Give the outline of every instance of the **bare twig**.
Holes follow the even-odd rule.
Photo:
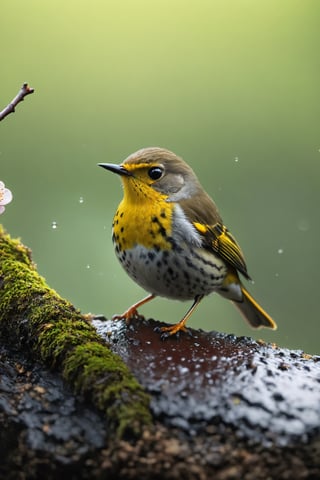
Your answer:
[[[0,113],[0,121],[2,121],[6,116],[15,111],[15,107],[22,101],[24,100],[24,97],[34,92],[34,89],[29,86],[28,83],[24,83],[21,88],[17,95],[14,98]]]

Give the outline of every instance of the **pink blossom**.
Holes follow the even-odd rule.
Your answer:
[[[5,184],[1,181],[0,182],[0,214],[2,214],[3,213],[5,209],[5,205],[6,205],[12,201],[13,195],[12,197],[12,193],[9,189],[5,188]]]

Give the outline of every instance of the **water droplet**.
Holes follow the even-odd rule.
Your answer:
[[[79,202],[81,204],[85,203],[84,202],[84,198],[81,196],[80,195]]]
[[[239,157],[237,156],[236,155],[234,159],[235,163],[238,163],[239,161]]]
[[[183,375],[189,373],[189,368],[179,365],[178,364],[178,369],[180,374]]]
[[[279,277],[279,273],[275,273],[275,277],[278,278]]]
[[[277,253],[281,255],[282,253],[283,255],[284,250],[281,248],[279,248]]]
[[[90,269],[91,267],[88,263],[86,266],[86,269]]]
[[[56,221],[53,221],[51,224],[51,228],[55,230],[56,228],[57,230],[58,225]]]

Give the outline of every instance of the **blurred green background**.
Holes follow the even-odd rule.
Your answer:
[[[164,146],[182,156],[196,171],[203,185],[217,203],[225,223],[236,237],[245,253],[249,272],[256,282],[249,289],[278,323],[278,332],[252,331],[230,303],[216,295],[205,299],[189,322],[191,326],[262,338],[292,348],[300,348],[311,353],[320,353],[319,340],[318,298],[320,171],[319,87],[320,83],[319,30],[319,0],[219,0],[140,0],[42,1],[1,0],[1,77],[0,108],[4,107],[17,92],[23,81],[28,81],[37,91],[0,124],[0,177],[13,192],[14,199],[0,219],[12,236],[19,236],[32,249],[39,271],[56,290],[85,312],[103,313],[107,316],[121,312],[145,294],[126,275],[114,256],[111,240],[112,217],[122,194],[119,179],[95,165],[99,162],[120,163],[127,155],[144,146]],[[179,321],[189,305],[158,298],[142,310],[146,315],[169,322]]]

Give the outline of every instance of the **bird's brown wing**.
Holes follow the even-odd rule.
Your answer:
[[[221,256],[224,261],[244,275],[245,278],[250,279],[248,274],[244,256],[240,248],[235,239],[224,225],[220,215],[216,206],[212,199],[203,191],[199,191],[198,195],[194,198],[186,199],[179,202],[187,217],[201,235],[203,240],[203,246],[210,251]]]
[[[213,226],[195,222],[193,224],[199,233],[202,235],[205,247],[212,250],[215,253],[219,255],[230,265],[240,272],[248,279],[251,277],[248,274],[244,256],[239,246],[234,238],[224,225],[221,223],[217,223]]]

